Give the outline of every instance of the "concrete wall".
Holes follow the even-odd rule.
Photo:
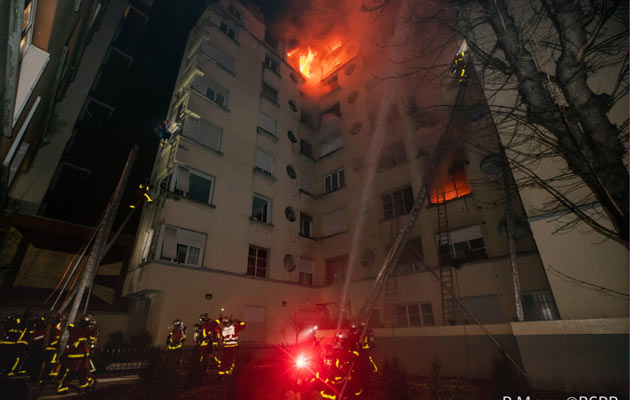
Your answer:
[[[489,325],[485,326],[507,352],[525,371],[531,389],[566,391],[574,393],[592,393],[604,395],[615,395],[621,398],[628,395],[628,318],[560,321],[542,321]],[[497,347],[478,326],[467,326],[393,329],[375,329],[376,341],[375,355],[379,365],[387,358],[397,358],[401,366],[407,373],[430,376],[433,360],[441,363],[441,376],[474,379],[490,379],[492,372],[492,360],[498,353]]]

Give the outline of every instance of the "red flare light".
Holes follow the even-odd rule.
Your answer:
[[[304,354],[300,354],[295,360],[296,367],[299,369],[303,369],[308,367],[309,361],[308,356],[307,358]]]

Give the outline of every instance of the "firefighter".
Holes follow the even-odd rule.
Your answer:
[[[177,319],[172,323],[172,328],[167,337],[166,343],[168,350],[172,351],[181,350],[186,339],[187,329],[182,320]]]
[[[68,383],[74,374],[78,375],[79,381],[79,389],[86,389],[93,381],[91,374],[90,362],[89,357],[92,343],[96,340],[95,321],[93,315],[88,313],[82,317],[77,325],[71,324],[68,325],[69,337],[68,342],[61,357],[61,378],[57,390],[58,394],[68,391],[69,387]]]
[[[341,372],[340,372],[336,362],[336,353],[330,344],[325,346],[322,358],[323,362],[320,368],[316,372],[316,378],[318,382],[320,398],[337,400],[337,396],[340,390],[337,377],[341,376]]]
[[[220,320],[211,320],[206,312],[199,317],[200,324],[199,343],[200,362],[202,371],[206,370],[213,360],[219,366],[221,362],[216,355],[216,351],[218,347],[218,340],[220,329]]]
[[[353,324],[351,328],[352,349],[353,353],[357,352],[358,356],[355,361],[355,367],[353,370],[353,378],[349,387],[349,394],[355,398],[361,398],[365,397],[365,391],[372,377],[378,370],[373,358],[372,353],[374,346],[374,336],[372,330],[365,328],[364,324],[359,325]],[[363,340],[359,342],[362,331],[366,329],[365,336]]]
[[[460,52],[456,54],[456,55],[451,67],[451,72],[460,84],[466,81],[468,76],[467,69],[466,61],[465,56],[466,58],[465,52]]]
[[[3,319],[3,332],[0,341],[0,353],[2,360],[0,367],[0,374],[9,376],[24,375],[26,372],[23,368],[27,353],[28,341],[27,333],[28,329],[24,316],[28,317],[27,313],[23,316],[16,313],[11,313]]]
[[[58,354],[59,344],[61,337],[62,324],[67,319],[65,315],[49,315],[47,322],[48,337],[45,349],[44,365],[41,376],[42,380],[48,378],[55,378],[59,372],[59,361],[57,357]]]
[[[33,379],[37,377],[40,371],[44,358],[46,326],[46,319],[43,315],[39,316],[35,314],[32,314],[29,319],[28,328],[28,351],[26,369]]]
[[[139,184],[139,185],[134,198],[133,203],[129,205],[129,208],[133,209],[144,201],[150,203],[153,201],[149,194],[151,189],[151,185],[147,184]]]
[[[220,375],[230,375],[233,373],[235,365],[238,346],[238,333],[245,328],[246,323],[237,319],[232,320],[230,317],[223,317],[221,324],[222,355],[218,373]]]

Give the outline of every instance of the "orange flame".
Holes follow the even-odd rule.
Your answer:
[[[317,53],[312,51],[310,47],[307,47],[308,51],[308,55],[300,55],[299,60],[299,68],[301,73],[308,78],[312,77],[311,76],[311,67],[313,63],[314,58]]]
[[[342,56],[342,50],[344,43],[336,38],[324,44],[320,43],[317,45],[312,43],[306,46],[299,46],[286,53],[288,62],[301,72],[308,81],[313,84],[318,84],[320,80],[350,57],[349,55]]]

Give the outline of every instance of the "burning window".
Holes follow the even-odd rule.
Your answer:
[[[466,172],[463,164],[459,162],[454,162],[451,166],[448,171],[442,174],[438,174],[434,179],[434,181],[431,186],[429,203],[434,204],[442,203],[465,196],[471,193],[471,190],[469,182],[467,178]]]

